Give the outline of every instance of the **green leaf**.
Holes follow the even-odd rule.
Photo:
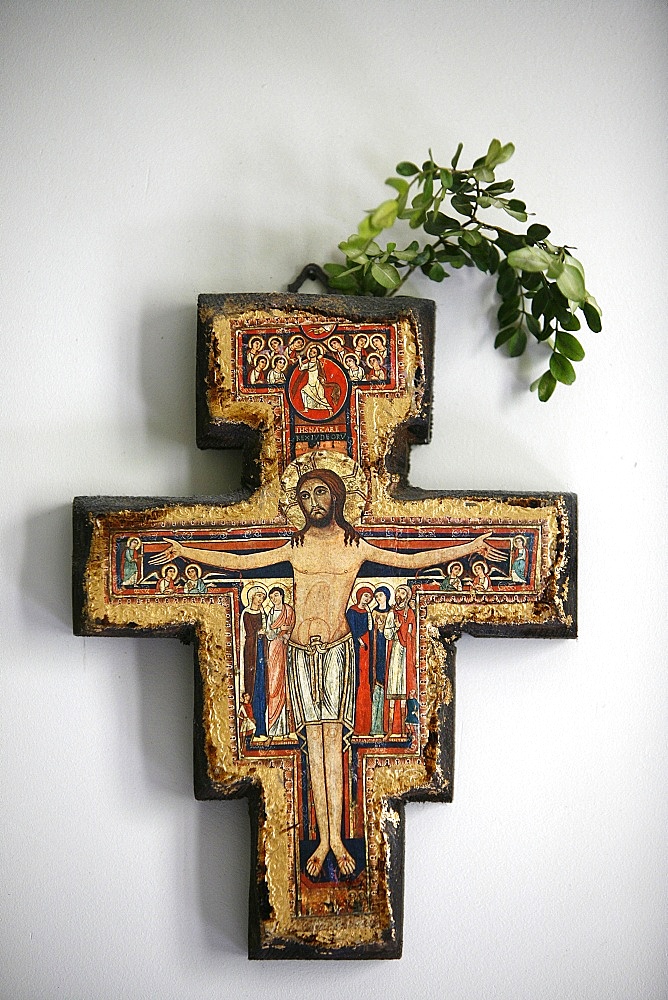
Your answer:
[[[510,142],[504,145],[503,145],[499,153],[496,158],[496,163],[498,164],[506,162],[512,157],[515,151],[514,143]]]
[[[569,385],[575,381],[576,373],[571,363],[566,357],[559,353],[554,352],[550,359],[550,371],[556,380],[564,384]]]
[[[493,196],[504,193],[508,193],[512,191],[514,187],[514,181],[511,179],[506,179],[508,180],[495,182],[489,185],[485,190],[488,195]]]
[[[441,282],[448,275],[440,263],[436,262],[429,267],[428,276],[432,281]]]
[[[495,349],[497,349],[504,344],[509,341],[516,332],[517,328],[514,324],[499,331],[495,339],[494,344]]]
[[[575,336],[567,332],[559,331],[556,336],[555,343],[556,348],[560,353],[573,361],[581,361],[585,356],[585,350]]]
[[[471,217],[474,212],[474,207],[471,199],[461,194],[455,194],[451,199],[451,204],[456,211],[462,215]]]
[[[585,302],[586,291],[582,275],[578,269],[572,265],[567,263],[561,273],[557,278],[557,285],[565,297],[581,305]]]
[[[493,170],[485,165],[481,165],[473,169],[472,172],[473,176],[480,182],[485,183],[493,181],[495,176]]]
[[[502,204],[503,210],[513,218],[521,222],[526,222],[528,217],[527,213],[522,210],[517,210],[512,208],[506,204]]]
[[[547,402],[556,388],[556,380],[550,371],[546,371],[541,377],[538,382],[538,397],[541,402]]]
[[[527,314],[525,317],[525,322],[528,329],[531,334],[536,337],[540,337],[541,330],[540,325],[537,319],[531,314]]]
[[[413,198],[411,203],[414,209],[422,209],[431,204],[432,196],[428,191],[421,191]]]
[[[375,227],[371,224],[370,216],[366,216],[360,223],[358,227],[358,233],[361,238],[365,240],[367,239],[371,239],[380,234],[382,230],[381,228]]]
[[[397,269],[392,265],[388,263],[373,263],[371,266],[371,273],[374,279],[382,286],[388,289],[392,289],[398,286],[401,281],[401,277]]]
[[[417,165],[409,161],[401,161],[395,168],[397,174],[404,176],[412,176],[420,172]]]
[[[467,230],[462,233],[463,240],[471,246],[476,246],[482,243],[483,238],[480,233],[476,230]]]
[[[602,328],[601,316],[598,311],[589,301],[585,301],[582,308],[588,327],[594,332],[600,332]]]
[[[441,168],[439,175],[442,186],[447,189],[450,188],[453,182],[453,176],[452,171],[447,168]]]
[[[517,295],[517,279],[516,274],[511,267],[507,266],[504,270],[499,269],[500,273],[497,282],[497,291],[502,298],[506,298]]]
[[[406,195],[409,189],[409,185],[407,181],[397,177],[391,177],[385,180],[385,184],[390,186],[399,192],[400,197],[405,198]]]
[[[542,343],[550,338],[554,332],[554,330],[552,326],[546,318],[544,320],[545,325],[540,329],[538,334],[535,334],[536,340]]]
[[[508,353],[510,357],[517,357],[523,354],[526,348],[527,342],[526,332],[520,326],[508,342]]]
[[[423,225],[426,219],[426,212],[422,209],[418,209],[411,213],[409,221],[409,225],[411,229],[416,229]]]
[[[534,243],[537,242],[543,241],[551,232],[549,228],[543,225],[537,224],[533,224],[528,227],[526,235],[528,240]]]
[[[399,206],[396,199],[391,199],[384,202],[374,210],[371,216],[371,225],[375,227],[390,228],[396,220]]]
[[[541,286],[541,280],[540,273],[534,272],[535,273],[522,272],[520,279],[522,285],[527,291],[534,292]]]
[[[511,251],[508,255],[508,263],[514,268],[529,272],[539,272],[546,271],[550,264],[551,255],[541,248],[533,246],[527,246]]]
[[[412,262],[415,260],[419,251],[419,245],[416,240],[414,241],[402,251],[394,251],[393,255],[398,261]]]
[[[484,162],[488,167],[492,168],[499,162],[498,157],[501,152],[502,146],[501,142],[495,138],[490,142]]]
[[[495,245],[490,242],[486,243],[488,265],[488,269],[490,274],[496,273],[500,262],[500,255]]]
[[[497,318],[500,326],[504,326],[515,321],[519,315],[519,298],[515,298],[504,301],[497,311]]]
[[[579,319],[574,314],[568,311],[563,315],[559,316],[560,325],[567,331],[576,331],[580,329],[581,325]]]
[[[531,304],[531,312],[533,316],[537,318],[546,311],[550,298],[548,290],[543,286],[536,294]]]
[[[456,151],[451,161],[452,170],[456,169],[461,153],[463,149],[463,143],[460,142],[457,147]]]
[[[524,247],[523,239],[515,234],[504,232],[499,232],[494,241],[503,253],[508,255],[513,251]]]

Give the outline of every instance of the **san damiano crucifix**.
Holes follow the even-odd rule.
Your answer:
[[[403,897],[403,804],[410,799],[452,799],[455,640],[464,630],[479,636],[571,636],[575,634],[575,499],[568,494],[478,495],[416,491],[406,483],[410,445],[428,440],[433,338],[433,303],[413,300],[362,300],[292,295],[200,296],[198,346],[198,443],[203,447],[244,447],[247,462],[243,491],[229,498],[163,499],[78,498],[74,505],[74,629],[80,634],[177,635],[194,641],[196,652],[195,785],[198,798],[250,797],[253,843],[249,952],[252,957],[398,957],[401,952]]]

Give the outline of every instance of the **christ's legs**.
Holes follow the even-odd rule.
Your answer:
[[[329,825],[329,833],[330,845],[342,875],[349,875],[354,872],[355,862],[344,846],[341,837],[343,794],[343,725],[337,722],[323,723],[323,741]]]
[[[344,846],[341,836],[343,793],[343,725],[337,722],[306,725],[309,769],[320,842],[306,864],[307,873],[314,877],[319,874],[331,846],[341,874],[346,875],[354,873],[355,862]]]
[[[310,781],[314,802],[318,832],[320,839],[319,845],[306,863],[306,869],[309,875],[318,876],[330,847],[329,823],[323,742],[323,726],[318,723],[306,725],[307,746]]]

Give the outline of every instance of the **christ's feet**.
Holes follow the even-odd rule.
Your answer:
[[[321,842],[306,863],[306,872],[312,877],[317,877],[321,870],[328,852],[329,850],[329,844],[324,844]]]
[[[341,843],[332,846],[332,850],[334,854],[338,867],[342,875],[352,875],[355,870],[355,862],[353,858]]]

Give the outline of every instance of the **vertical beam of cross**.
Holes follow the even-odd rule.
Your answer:
[[[453,793],[454,641],[463,631],[482,636],[573,636],[575,632],[575,500],[569,494],[427,493],[408,486],[410,445],[429,440],[434,304],[410,299],[362,300],[292,295],[200,296],[198,344],[198,445],[245,448],[244,486],[237,496],[213,498],[77,498],[74,505],[74,626],[83,635],[178,635],[196,643],[195,790],[199,798],[249,797],[253,844],[249,946],[250,957],[397,957],[401,954],[403,901],[403,805],[413,799],[449,801]]]

